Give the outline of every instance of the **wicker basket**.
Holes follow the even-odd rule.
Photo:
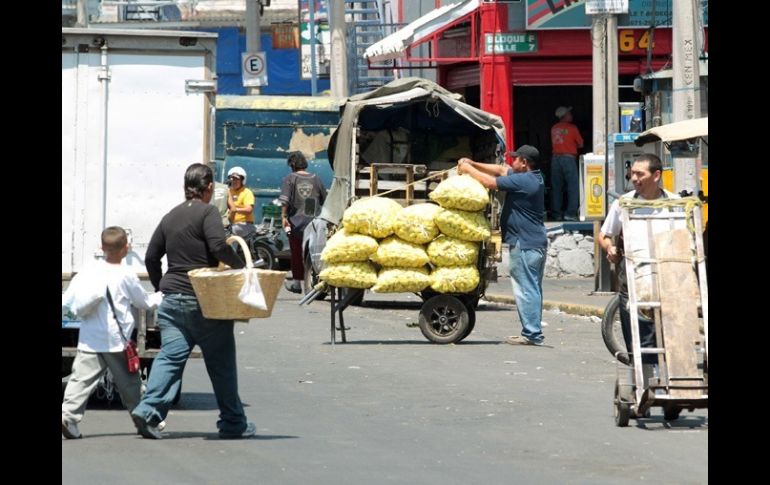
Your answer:
[[[245,280],[245,274],[243,270],[232,270],[222,264],[217,268],[201,268],[189,271],[188,275],[190,279],[204,317],[211,319],[232,320],[247,320],[253,318],[266,318],[270,317],[276,299],[287,272],[256,269],[252,268],[252,258],[244,240],[237,236],[232,236],[227,239],[228,244],[235,241],[241,245],[246,261],[246,271],[257,273],[267,307],[266,311],[245,304],[239,300],[238,295]]]

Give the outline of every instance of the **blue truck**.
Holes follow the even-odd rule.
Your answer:
[[[287,267],[290,256],[288,241],[285,234],[280,228],[280,209],[272,203],[280,194],[282,179],[291,172],[286,162],[288,154],[293,151],[302,151],[308,161],[308,170],[320,176],[328,189],[333,179],[333,171],[326,152],[329,140],[340,120],[340,109],[345,99],[330,97],[288,96],[217,96],[216,107],[214,160],[217,180],[225,183],[227,171],[234,166],[241,166],[247,173],[246,186],[254,192],[256,199],[254,211],[256,224],[269,225],[277,232],[277,257],[282,266]]]

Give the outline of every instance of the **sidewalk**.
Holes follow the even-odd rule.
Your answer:
[[[556,279],[545,279],[543,281],[544,303],[544,309],[557,309],[563,312],[576,315],[601,317],[607,304],[612,297],[612,293],[601,293],[597,295],[593,294],[594,278]],[[497,282],[490,282],[486,291],[485,300],[501,303],[514,304],[513,294],[510,276],[502,271],[506,268],[501,264],[498,268],[500,274]]]

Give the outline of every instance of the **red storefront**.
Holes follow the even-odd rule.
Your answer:
[[[585,13],[583,1],[555,0],[532,0],[517,2],[471,0],[444,6],[436,0],[435,9],[392,36],[397,41],[370,56],[370,60],[385,59],[398,59],[401,66],[429,66],[436,69],[436,80],[442,86],[465,95],[466,101],[503,118],[509,147],[532,143],[540,149],[544,157],[550,158],[550,141],[548,134],[551,125],[556,122],[554,111],[560,105],[572,106],[575,119],[590,151],[592,135],[592,53],[590,18]],[[619,17],[618,38],[619,101],[642,101],[641,95],[631,88],[635,77],[671,66],[672,32],[670,27],[655,27],[653,35],[653,46],[648,64],[649,29],[642,27],[624,27],[624,23],[640,22],[644,12],[631,10],[639,7],[641,0],[629,0],[629,17]],[[498,39],[519,39],[525,36],[533,46],[531,52],[498,52],[493,43]],[[670,5],[660,1],[656,18],[670,18]],[[399,0],[400,21],[403,21],[404,0]],[[560,22],[565,24],[565,28],[552,27]],[[703,28],[706,50],[708,34]],[[566,27],[569,23],[582,25]]]

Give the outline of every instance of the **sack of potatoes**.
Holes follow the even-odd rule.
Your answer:
[[[338,230],[327,242],[321,254],[321,260],[325,263],[352,262],[360,261],[363,262],[368,261],[370,256],[377,251],[378,245],[377,241],[370,236],[362,234],[350,233],[342,227]]]
[[[393,223],[395,216],[402,208],[400,204],[394,200],[383,197],[368,197],[357,200],[349,207],[344,211],[342,221],[345,229],[352,233],[358,233],[368,235],[377,238],[383,238],[393,234]]]
[[[410,292],[418,292],[423,290],[431,284],[432,280],[428,270],[424,267],[416,268],[383,267],[378,274],[376,284],[370,289],[374,292],[383,293]]]
[[[469,175],[452,176],[439,183],[435,189],[429,194],[429,198],[437,202],[444,208],[450,208],[461,209],[469,211],[478,211],[484,209],[489,202],[489,192],[482,184]]]
[[[364,289],[371,288],[377,281],[377,272],[374,266],[369,262],[347,262],[345,263],[333,263],[326,266],[319,274],[319,278],[324,281],[333,286],[344,288],[357,288]]]
[[[483,212],[472,212],[456,209],[442,209],[436,215],[434,219],[440,230],[440,232],[451,237],[467,241],[482,241],[490,238],[491,234],[489,221],[484,216]]]
[[[462,240],[444,235],[440,235],[436,239],[429,243],[426,251],[431,263],[435,266],[462,266],[475,264],[478,258],[480,243],[476,242]]]
[[[431,274],[432,280],[431,288],[437,292],[442,293],[466,293],[472,291],[478,286],[480,279],[479,272],[475,266],[470,265],[468,266],[446,267],[438,267],[433,270]]]
[[[405,241],[396,236],[389,236],[380,242],[377,251],[369,258],[373,261],[381,266],[388,267],[407,267],[411,268],[424,266],[428,263],[429,259],[424,247],[420,245]]]
[[[424,244],[429,242],[435,238],[439,233],[438,227],[434,221],[435,214],[441,209],[438,205],[430,203],[419,203],[404,208],[396,214],[393,226],[395,234],[402,239],[417,244]]]

